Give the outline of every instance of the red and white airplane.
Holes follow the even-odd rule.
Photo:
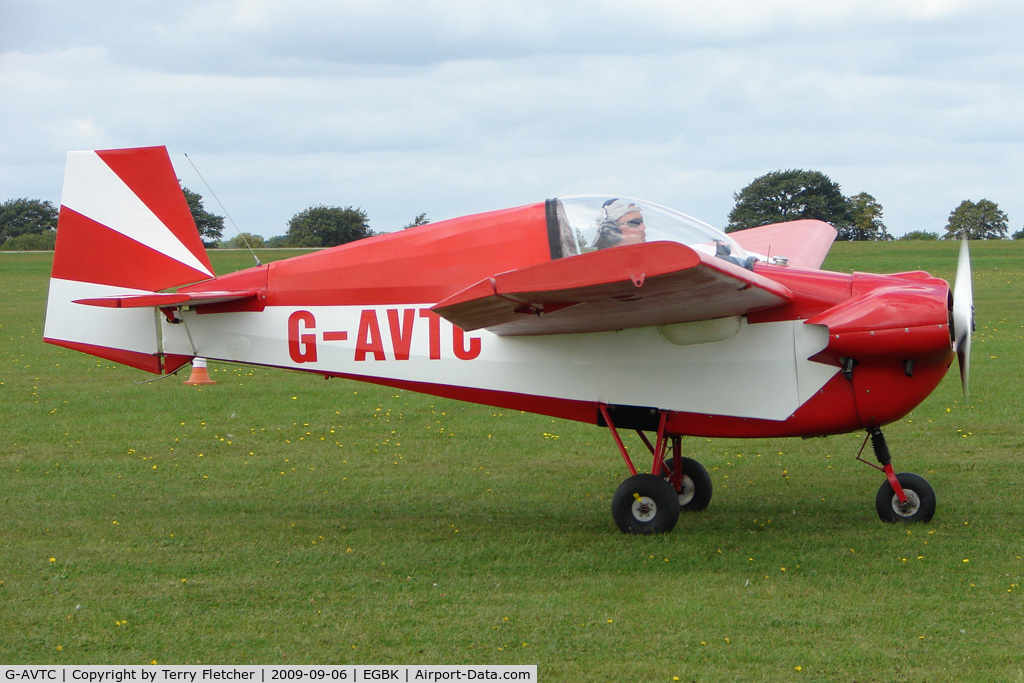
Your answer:
[[[957,354],[966,395],[973,308],[966,242],[962,245],[954,295],[946,282],[919,271],[889,275],[835,273],[818,269],[836,235],[831,225],[807,220],[755,228],[728,235],[704,223],[653,203],[618,197],[573,196],[420,226],[216,277],[203,247],[164,147],[69,153],[44,332],[46,341],[156,373],[173,373],[196,357],[305,371],[606,426],[632,475],[613,494],[612,517],[623,532],[648,533],[670,531],[682,510],[704,509],[713,489],[706,468],[681,454],[681,437],[806,437],[866,430],[886,479],[876,497],[877,512],[884,521],[928,521],[936,509],[933,488],[918,475],[894,472],[881,427],[904,416],[933,391]],[[639,473],[619,434],[620,429],[636,430],[654,457],[650,473]]]

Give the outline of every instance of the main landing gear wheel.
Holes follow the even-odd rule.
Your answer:
[[[695,460],[683,457],[681,461],[682,488],[678,493],[679,504],[681,511],[700,511],[707,508],[712,498],[712,480],[705,467]],[[672,469],[674,466],[672,458],[667,457],[664,462],[664,471],[667,472],[666,479],[671,482]]]
[[[876,496],[876,510],[881,520],[885,522],[928,522],[933,517],[936,507],[936,497],[933,489],[925,479],[913,473],[900,473],[895,475],[907,498],[906,503],[901,503],[892,486],[888,481],[882,484]]]
[[[619,529],[624,533],[645,534],[664,533],[669,531],[676,525],[680,512],[679,498],[673,486],[664,479],[652,474],[637,474],[624,481],[615,492],[612,499],[612,516]]]

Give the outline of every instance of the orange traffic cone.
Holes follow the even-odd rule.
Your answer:
[[[192,362],[192,370],[189,379],[184,382],[185,385],[207,385],[216,383],[210,377],[207,370],[207,361],[203,358],[195,357]]]

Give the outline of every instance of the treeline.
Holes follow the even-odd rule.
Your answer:
[[[839,240],[854,241],[894,240],[883,220],[883,208],[873,196],[865,192],[846,197],[838,184],[819,171],[785,170],[772,172],[759,177],[734,195],[735,205],[728,217],[727,232],[776,223],[804,219],[822,220],[836,226]],[[316,205],[297,213],[288,221],[286,234],[268,238],[246,232],[224,239],[224,218],[205,209],[201,195],[183,187],[184,195],[203,241],[208,248],[259,248],[274,247],[325,248],[365,238],[375,234],[370,228],[367,214],[360,208]],[[0,207],[0,250],[53,250],[59,210],[49,201],[23,198],[6,200]],[[1004,239],[1011,238],[1008,218],[995,202],[983,198],[979,201],[965,200],[952,210],[943,233],[913,229],[897,239],[903,240],[932,240],[965,237],[969,239]],[[425,214],[420,214],[402,229],[430,223]],[[1024,239],[1023,229],[1012,234],[1013,239]]]
[[[359,208],[318,205],[310,207],[296,214],[289,220],[285,234],[267,239],[250,233],[240,233],[228,239],[224,238],[224,218],[207,210],[200,195],[184,187],[183,192],[200,235],[206,248],[262,248],[266,247],[325,248],[365,238],[375,234],[370,228],[367,214]],[[19,251],[54,250],[59,209],[48,201],[23,198],[7,200],[0,207],[0,250]],[[402,229],[425,224],[430,221],[421,213]]]
[[[815,219],[827,222],[837,228],[839,240],[852,241],[894,240],[883,220],[883,208],[873,196],[865,192],[848,197],[843,194],[839,185],[819,171],[786,170],[772,172],[759,177],[734,195],[735,205],[729,215],[728,232],[775,223],[805,219]],[[899,240],[927,240],[968,238],[978,240],[1009,238],[1009,219],[997,204],[987,199],[978,201],[964,200],[951,211],[943,234],[922,230],[913,230],[901,236]],[[1024,238],[1023,229],[1011,235],[1014,240]]]

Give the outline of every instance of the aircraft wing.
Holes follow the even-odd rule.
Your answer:
[[[836,229],[827,223],[817,220],[799,220],[789,222],[746,229],[734,232],[729,235],[747,251],[768,257],[786,257],[792,267],[819,269],[836,237]]]
[[[233,302],[248,299],[256,299],[261,293],[257,290],[245,290],[243,291],[220,291],[153,293],[149,293],[133,295],[121,295],[104,297],[80,299],[72,303],[111,308],[174,307],[183,305],[196,306]]]
[[[498,335],[534,335],[594,332],[720,318],[778,306],[793,299],[790,290],[769,278],[674,242],[652,242],[600,250],[497,274],[461,291],[435,305],[432,310],[466,331],[485,328]]]

